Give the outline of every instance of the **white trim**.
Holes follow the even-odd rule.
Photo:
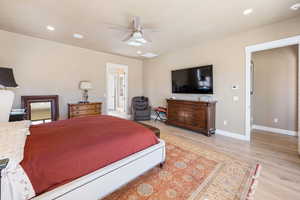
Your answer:
[[[246,136],[250,141],[251,135],[251,96],[250,92],[251,88],[251,59],[252,53],[259,51],[287,46],[294,45],[300,45],[300,35],[297,36],[283,39],[265,43],[249,46],[245,48],[246,57],[245,62],[245,92],[245,130]],[[300,112],[300,107],[298,107],[298,112]],[[298,69],[300,70],[300,65],[299,63]]]
[[[298,96],[298,103],[297,101],[298,105],[298,154],[300,154],[300,128],[299,130],[300,124],[300,109],[299,104],[300,106],[300,100],[299,96],[300,92],[300,69],[299,71],[300,65],[300,43],[298,46],[298,67],[299,65],[298,72],[298,94],[297,92]]]
[[[220,135],[233,138],[235,139],[247,141],[250,141],[250,138],[244,135],[238,134],[240,133],[235,133],[231,132],[218,129],[214,132],[218,135]]]
[[[106,101],[106,110],[105,112],[107,115],[108,111],[108,89],[109,91],[108,83],[109,69],[112,68],[123,68],[125,72],[125,85],[126,83],[125,92],[125,113],[128,114],[128,106],[129,108],[128,101],[128,86],[129,88],[128,81],[128,66],[126,65],[110,63],[107,63],[106,66],[106,91],[105,95]]]
[[[33,198],[32,200],[54,200],[52,199],[61,200],[88,199],[100,199],[124,185],[157,165],[165,161],[165,142],[161,139],[159,143],[114,163],[110,164],[110,165],[66,184]]]
[[[258,125],[252,125],[252,129],[254,129],[270,132],[277,133],[287,135],[293,136],[297,136],[297,132],[295,131],[286,130],[282,129],[269,127]]]

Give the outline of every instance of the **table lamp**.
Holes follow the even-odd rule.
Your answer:
[[[88,100],[88,92],[91,88],[92,90],[92,86],[91,82],[87,81],[81,81],[79,87],[82,91],[83,90],[82,102],[81,100],[79,103],[89,103]]]
[[[18,86],[16,82],[13,74],[13,70],[10,68],[6,68],[0,67],[0,101],[1,99],[0,108],[0,122],[8,122],[12,106],[14,100],[14,96],[15,96],[13,92],[9,90],[6,89],[12,87],[16,87]]]

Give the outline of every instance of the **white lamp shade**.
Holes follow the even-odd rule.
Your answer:
[[[14,95],[15,96],[13,92],[8,90],[0,90],[0,97],[1,101],[0,106],[0,122],[8,122],[10,114],[14,99]]]
[[[92,85],[91,82],[85,81],[81,81],[80,84],[79,88],[82,90],[88,90],[92,89]]]

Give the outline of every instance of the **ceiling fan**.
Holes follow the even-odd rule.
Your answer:
[[[148,43],[152,42],[150,38],[145,34],[145,31],[149,31],[153,32],[156,30],[144,28],[141,23],[140,17],[136,16],[133,19],[131,26],[130,28],[120,26],[114,27],[110,27],[111,29],[115,29],[123,31],[130,32],[128,36],[125,37],[122,41],[131,46],[141,46],[147,43]]]

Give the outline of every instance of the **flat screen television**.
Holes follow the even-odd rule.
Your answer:
[[[213,94],[213,65],[206,65],[208,66],[204,66],[191,68],[176,70],[172,71],[172,93],[194,94]]]

